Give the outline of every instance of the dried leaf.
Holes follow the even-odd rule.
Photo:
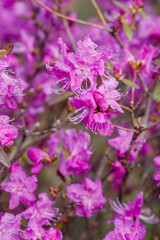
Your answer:
[[[13,49],[13,45],[9,45],[4,49],[0,49],[0,59],[4,58],[5,54],[7,57],[11,52]]]
[[[10,163],[9,159],[7,155],[1,147],[0,150],[0,162],[4,165],[9,168],[10,167]]]
[[[139,86],[135,83],[132,81],[128,79],[121,79],[123,80],[119,80],[121,81],[125,84],[133,88],[139,89]]]

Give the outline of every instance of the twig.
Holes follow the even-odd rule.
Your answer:
[[[75,0],[70,0],[62,12],[64,15],[73,3]]]
[[[104,30],[110,31],[111,33],[111,30],[107,29],[105,29],[107,28],[102,26],[89,22],[78,19],[72,18],[56,11],[54,10],[53,10],[42,3],[38,0],[32,0],[34,1],[40,5],[40,6],[44,8],[48,11],[61,18],[75,22],[81,24],[94,27]]]
[[[145,92],[148,90],[147,86],[142,77],[140,73],[137,74],[137,75],[140,81]]]
[[[132,111],[129,107],[119,104],[121,107],[122,108],[129,111],[129,112],[133,112]]]
[[[62,19],[63,23],[64,26],[69,40],[70,40],[70,42],[74,51],[76,51],[76,45],[72,34],[70,30],[69,25],[67,21],[68,20]]]
[[[131,99],[131,103],[134,107],[134,96],[135,90],[136,89],[132,88],[132,94]],[[134,74],[133,81],[135,84],[136,81],[137,73],[134,69]]]
[[[138,133],[140,132],[135,129],[131,129],[125,128],[115,125],[113,126],[116,128],[121,129],[127,131],[136,132],[134,133]]]
[[[160,120],[159,120],[154,123],[143,129],[142,131],[145,131],[155,126],[160,123]]]
[[[91,0],[91,1],[95,8],[97,12],[97,14],[98,14],[100,19],[104,25],[104,27],[105,25],[108,30],[108,25],[106,20],[103,14],[102,13],[102,12],[97,3],[96,0]]]
[[[160,72],[159,72],[154,80],[148,89],[144,94],[139,100],[136,104],[134,108],[136,110],[145,97],[146,97],[156,82],[159,80]]]

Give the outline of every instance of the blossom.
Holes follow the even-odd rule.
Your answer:
[[[50,222],[58,218],[58,211],[60,211],[56,208],[52,208],[52,206],[54,203],[54,201],[51,201],[47,195],[46,193],[42,193],[38,195],[38,196],[40,200],[32,204],[28,209],[21,213],[27,219],[29,219],[29,222],[33,222],[33,221],[40,226],[46,225],[50,225]]]
[[[143,192],[141,192],[136,195],[135,199],[127,204],[122,203],[122,205],[117,199],[117,203],[114,201],[111,202],[111,206],[112,208],[116,213],[116,214],[112,221],[109,221],[114,223],[114,227],[115,227],[113,231],[109,232],[103,240],[132,240],[136,239],[139,240],[143,240],[145,236],[146,232],[146,230],[145,226],[141,224],[140,220],[142,220],[148,223],[154,224],[160,221],[159,220],[159,219],[153,215],[149,216],[150,215],[150,209],[146,209],[142,210],[143,202]],[[148,216],[144,216],[143,214],[149,215]]]
[[[91,165],[89,163],[90,157],[92,153],[88,148],[90,143],[90,136],[87,132],[79,131],[79,133],[74,129],[69,129],[64,132],[61,137],[61,141],[63,142],[63,146],[62,148],[63,154],[61,154],[59,170],[64,176],[72,174],[79,175],[84,172],[85,173],[86,173],[91,169]]]
[[[3,57],[5,58],[0,59],[0,107],[4,105],[9,109],[13,109],[13,110],[17,108],[17,104],[13,97],[16,96],[21,95],[22,93],[22,88],[20,84],[19,80],[15,79],[15,78],[8,74],[10,72],[6,69],[9,67],[9,58],[7,57]]]
[[[27,206],[28,206],[33,202],[35,201],[35,196],[34,192],[38,185],[36,176],[32,175],[34,176],[27,177],[27,175],[24,169],[17,163],[13,163],[10,169],[11,173],[10,174],[10,179],[8,182],[4,183],[1,184],[1,187],[4,191],[9,192],[10,192],[9,201],[9,209],[13,209],[17,207],[19,204],[21,202]]]
[[[154,172],[153,179],[157,184],[157,186],[160,186],[160,155],[157,156],[153,159],[155,167],[159,170],[156,172],[155,174]],[[159,197],[160,199],[160,194]]]
[[[111,183],[113,185],[114,189],[118,190],[121,185],[121,183],[122,181],[126,171],[124,166],[117,160],[116,161],[112,163],[111,169],[111,173],[109,175],[107,179],[107,182]]]
[[[35,164],[32,166],[31,171],[32,174],[39,174],[43,166],[43,165],[42,161],[44,160],[48,162],[51,162],[51,160],[48,154],[44,151],[36,147],[33,147],[29,149],[27,153],[28,156]]]
[[[6,145],[10,145],[14,144],[13,140],[15,140],[17,138],[18,134],[18,129],[14,126],[10,124],[9,125],[9,121],[10,121],[8,116],[6,115],[0,115],[0,143],[1,146]]]
[[[36,221],[32,220],[31,219],[28,223],[28,225],[26,229],[25,229],[23,233],[24,239],[29,240],[33,239],[32,240],[42,239],[42,238],[44,235],[45,231]]]
[[[63,237],[62,234],[59,229],[55,228],[50,228],[49,230],[45,232],[44,239],[45,240],[62,240]]]
[[[116,137],[108,140],[109,145],[110,145],[116,149],[117,151],[117,156],[124,159],[125,155],[129,149],[133,136],[133,132],[129,132],[124,130],[118,129],[118,134],[120,134]],[[132,148],[130,153],[129,160],[130,162],[134,162],[135,160],[135,151],[138,145],[142,144],[142,141],[138,139],[137,139],[134,144]]]
[[[84,41],[78,41],[77,44],[77,49],[75,53],[70,52],[66,52],[69,50],[66,44],[64,43],[62,38],[59,38],[58,43],[60,44],[61,48],[61,53],[60,58],[57,62],[56,60],[54,67],[50,69],[51,74],[56,75],[59,80],[57,81],[62,83],[62,88],[56,91],[57,93],[61,93],[69,89],[76,93],[83,88],[83,83],[87,83],[88,80],[92,86],[93,85],[96,84],[97,76],[101,76],[104,74],[105,66],[104,64],[107,59],[111,56],[111,52],[107,49],[102,51],[98,51],[96,50],[97,46],[90,38],[89,36],[85,36]]]
[[[10,213],[6,213],[1,217],[0,222],[0,239],[3,240],[11,240],[15,239],[18,240],[22,239],[19,232],[21,224],[21,216],[18,215],[14,216],[14,215]]]
[[[134,220],[126,217],[122,217],[120,218],[116,218],[114,222],[115,227],[114,230],[108,233],[103,240],[139,240],[143,240],[145,236],[146,232],[146,230],[145,226],[140,223],[139,219]]]
[[[78,216],[85,216],[89,218],[90,218],[97,209],[101,209],[102,207],[107,201],[105,197],[103,197],[101,182],[102,181],[98,180],[95,182],[85,177],[84,179],[84,183],[82,184],[73,184],[67,187],[67,197],[77,203],[76,214]]]
[[[141,192],[136,195],[135,199],[127,204],[120,203],[118,199],[116,204],[116,202],[114,201],[111,202],[111,206],[112,208],[116,213],[116,217],[119,216],[124,216],[132,218],[133,220],[137,218],[138,218],[148,223],[149,223],[153,224],[158,222],[159,221],[157,217],[155,217],[155,215],[148,216],[144,216],[143,214],[150,215],[150,209],[145,209],[143,210],[141,209],[143,205],[143,192]]]
[[[83,119],[85,122],[86,128],[89,129],[94,132],[99,132],[100,135],[105,136],[109,135],[109,137],[112,133],[114,128],[113,123],[108,120],[108,117],[112,115],[111,114],[110,111],[119,113],[123,113],[123,111],[120,106],[117,102],[122,96],[116,89],[118,82],[113,78],[111,78],[103,82],[98,88],[93,88],[78,95],[74,97],[69,99],[72,105],[77,109],[74,113],[80,113],[76,116],[69,119],[74,122],[76,124],[82,121]]]

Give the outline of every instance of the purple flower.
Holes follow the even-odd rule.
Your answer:
[[[32,166],[31,171],[32,174],[39,174],[42,169],[43,165],[42,161],[44,160],[48,162],[48,163],[52,161],[51,160],[48,154],[42,150],[36,147],[33,147],[29,149],[27,153],[28,156],[35,164]]]
[[[33,202],[35,201],[35,196],[34,192],[38,185],[37,182],[37,177],[33,175],[34,176],[27,177],[27,175],[24,169],[17,163],[13,163],[10,169],[11,173],[10,174],[10,179],[8,182],[4,183],[1,184],[1,187],[4,191],[9,192],[10,192],[9,203],[9,209],[13,209],[17,207],[19,204],[21,202],[27,206],[28,206]]]
[[[58,152],[59,154],[59,144],[60,140],[59,138],[60,132],[58,131],[56,132],[51,134],[48,140],[47,139],[47,144],[49,148],[49,149],[48,153],[51,158],[52,158],[53,154],[57,153]]]
[[[157,184],[157,186],[160,186],[160,155],[157,156],[153,159],[155,167],[159,170],[156,172],[155,174],[154,172],[153,179]],[[160,194],[159,197],[160,199]]]
[[[141,192],[136,195],[135,199],[127,204],[120,203],[118,199],[116,204],[116,202],[114,201],[111,202],[111,206],[114,211],[116,212],[116,218],[118,215],[118,217],[122,216],[129,217],[133,220],[137,219],[138,218],[146,222],[151,224],[155,224],[155,223],[159,222],[159,220],[155,215],[147,216],[141,215],[143,214],[150,215],[150,209],[145,209],[143,210],[141,209],[143,205],[143,192]]]
[[[17,216],[12,215],[14,214],[9,213],[5,213],[0,220],[0,239],[3,240],[11,240],[15,239],[18,240],[23,239],[20,236],[19,232],[21,224],[21,216],[17,215]]]
[[[98,180],[95,182],[94,182],[87,178],[84,178],[84,184],[73,184],[67,187],[67,197],[71,199],[73,201],[77,203],[76,214],[78,216],[85,216],[89,218],[90,218],[97,209],[101,209],[103,205],[107,202],[106,198],[103,197],[101,182],[102,181]]]
[[[45,240],[62,240],[63,237],[62,234],[59,229],[55,228],[50,228],[49,230],[45,232],[44,239]]]
[[[56,91],[58,93],[62,93],[66,90],[71,89],[72,91],[76,93],[80,90],[84,89],[83,84],[83,83],[87,83],[88,80],[92,86],[93,85],[96,84],[97,76],[101,76],[104,74],[105,64],[104,64],[107,59],[111,56],[111,52],[107,49],[102,52],[96,50],[97,46],[95,43],[93,43],[89,36],[85,36],[84,41],[78,41],[77,44],[77,49],[75,53],[69,52],[68,54],[68,48],[65,43],[64,43],[62,38],[59,38],[59,43],[61,47],[61,55],[59,60],[55,62],[54,66],[50,71],[53,75],[57,76],[57,77],[62,84],[62,88]]]
[[[70,100],[72,105],[77,109],[74,113],[80,113],[76,116],[69,119],[74,122],[76,124],[82,121],[83,119],[85,122],[86,128],[89,129],[94,132],[99,132],[99,134],[104,136],[111,135],[113,131],[114,127],[112,123],[107,119],[111,114],[110,115],[110,110],[114,112],[115,111],[118,113],[123,113],[123,111],[120,106],[117,102],[122,96],[116,89],[118,83],[114,78],[110,78],[109,80],[103,81],[99,88],[91,87],[93,88],[80,94],[74,97],[69,99]]]
[[[17,104],[13,97],[16,96],[21,95],[22,93],[22,88],[20,85],[20,81],[14,78],[10,75],[8,73],[10,72],[6,69],[9,67],[9,61],[8,57],[6,57],[1,59],[0,60],[0,107],[4,105],[9,109],[15,109],[17,108]]]
[[[42,239],[42,238],[44,235],[45,231],[36,221],[32,220],[31,219],[28,223],[28,225],[26,229],[25,229],[23,233],[24,239],[29,240],[37,240]]]
[[[150,209],[146,209],[142,210],[143,202],[143,192],[139,192],[141,193],[138,193],[133,202],[128,202],[128,204],[121,204],[117,199],[117,203],[114,201],[111,202],[111,205],[116,214],[112,221],[109,221],[110,223],[113,222],[115,227],[113,231],[109,232],[103,240],[135,240],[133,239],[139,240],[143,240],[145,236],[146,232],[146,230],[145,226],[141,224],[140,219],[148,223],[154,224],[160,221],[159,220],[155,215],[150,216]],[[149,216],[142,215],[142,214],[145,214]]]
[[[109,175],[107,179],[107,182],[111,183],[113,185],[114,189],[118,190],[120,188],[121,184],[122,181],[126,171],[124,166],[117,160],[116,161],[112,163],[111,169],[111,173]]]
[[[118,129],[118,134],[120,134],[116,137],[108,140],[109,145],[110,145],[116,149],[117,151],[117,155],[122,158],[125,157],[125,154],[128,150],[133,136],[133,132],[123,131],[125,130]]]
[[[155,167],[158,169],[160,169],[160,155],[157,156],[153,159]]]
[[[129,132],[124,130],[118,129],[118,136],[112,139],[109,139],[108,141],[109,145],[110,145],[116,149],[117,151],[117,156],[124,159],[125,155],[129,149],[132,140],[133,134],[133,132]],[[130,162],[134,162],[135,160],[135,151],[138,145],[142,144],[142,141],[138,139],[137,139],[134,144],[130,153],[129,160]]]
[[[60,211],[56,208],[52,208],[52,206],[54,203],[54,201],[51,201],[48,197],[46,193],[42,193],[38,195],[38,196],[40,200],[31,205],[28,209],[23,212],[22,211],[22,216],[23,216],[27,219],[29,219],[29,223],[31,221],[37,222],[35,223],[40,225],[38,226],[49,225],[50,225],[50,222],[58,218],[58,211]]]
[[[65,176],[72,174],[79,175],[82,173],[87,173],[91,168],[91,166],[88,161],[90,160],[90,155],[91,157],[92,152],[88,150],[90,143],[90,136],[87,132],[79,131],[79,133],[74,129],[69,129],[62,134],[61,139],[63,143],[63,147],[62,148],[63,154],[61,154],[60,162],[59,171]]]
[[[14,144],[13,140],[15,140],[17,138],[18,134],[18,129],[14,126],[9,124],[10,121],[8,116],[4,115],[0,115],[0,143],[1,146],[6,145],[10,145]]]
[[[146,232],[146,230],[145,226],[140,223],[139,219],[134,220],[126,217],[118,217],[120,218],[116,218],[114,222],[115,227],[114,230],[108,233],[103,240],[139,240],[143,240],[145,236]]]

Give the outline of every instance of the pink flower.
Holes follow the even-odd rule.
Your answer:
[[[49,71],[54,75],[60,80],[57,81],[62,83],[62,88],[55,91],[58,93],[61,93],[69,89],[76,93],[80,90],[84,89],[83,84],[83,83],[87,83],[88,80],[92,86],[93,85],[96,84],[96,80],[98,75],[101,76],[104,74],[105,65],[104,64],[107,59],[111,56],[111,52],[107,49],[102,51],[98,51],[96,50],[97,44],[93,43],[89,36],[85,36],[84,41],[78,41],[77,44],[77,49],[75,53],[69,52],[67,52],[68,48],[65,43],[64,43],[62,38],[59,38],[59,43],[61,47],[61,55],[59,60],[55,62],[55,63],[54,67]]]
[[[42,161],[45,160],[49,163],[50,161],[51,163],[51,160],[48,154],[42,150],[36,147],[33,147],[29,149],[27,153],[28,156],[35,164],[32,166],[31,171],[32,174],[39,174],[42,169],[43,165]]]
[[[45,231],[36,221],[32,220],[31,219],[28,223],[28,225],[26,229],[25,229],[23,233],[24,239],[29,240],[37,240],[42,239],[42,238],[44,235]]]
[[[133,202],[128,202],[128,204],[121,204],[117,199],[117,204],[115,201],[111,202],[111,205],[116,214],[112,221],[109,223],[113,222],[115,227],[113,231],[109,232],[103,240],[143,240],[145,236],[146,232],[146,230],[145,226],[141,224],[140,219],[148,223],[154,224],[160,221],[159,220],[155,215],[150,216],[150,209],[146,209],[142,210],[143,202],[143,192],[140,192],[135,198]],[[142,215],[142,214],[145,214],[149,216]]]
[[[111,170],[111,172],[107,179],[107,182],[111,183],[113,185],[114,189],[118,190],[120,188],[121,184],[122,181],[126,171],[124,166],[117,160],[116,161],[112,163]]]
[[[0,220],[0,239],[3,240],[11,240],[15,239],[18,240],[22,239],[19,232],[21,224],[21,216],[17,215],[17,216],[12,215],[14,214],[9,213],[5,213]]]
[[[27,177],[27,175],[24,169],[17,163],[13,163],[11,167],[10,179],[8,182],[4,183],[1,184],[1,187],[4,191],[9,192],[10,192],[9,203],[9,209],[13,209],[17,207],[19,204],[21,202],[27,206],[28,206],[33,202],[35,201],[35,196],[34,192],[38,185],[36,176],[32,175],[34,176]]]
[[[101,182],[102,181],[98,180],[95,182],[94,182],[87,178],[84,178],[84,184],[73,184],[67,187],[67,197],[71,199],[73,201],[77,203],[76,214],[78,216],[85,216],[89,218],[90,218],[97,209],[101,209],[103,205],[107,202],[106,198],[103,197]]]
[[[109,145],[110,145],[116,149],[117,151],[117,156],[124,159],[125,155],[129,149],[133,136],[133,132],[129,132],[124,130],[118,129],[118,136],[112,139],[109,139],[108,141]],[[138,139],[137,139],[134,144],[130,153],[129,160],[130,162],[134,162],[135,160],[135,151],[138,145],[142,144],[142,141]]]
[[[46,193],[42,193],[38,195],[38,196],[40,200],[31,205],[28,209],[23,212],[22,211],[22,216],[23,216],[27,219],[29,219],[29,223],[31,220],[31,222],[33,221],[40,226],[46,225],[50,225],[50,222],[56,219],[58,219],[58,211],[60,211],[56,208],[52,208],[52,206],[54,203],[54,201],[51,201],[47,195]]]
[[[155,215],[148,216],[144,216],[143,214],[150,215],[150,209],[145,209],[143,210],[141,209],[143,205],[143,192],[141,192],[136,195],[135,199],[127,204],[120,203],[118,199],[116,204],[116,202],[114,201],[111,202],[111,206],[112,208],[116,213],[116,217],[125,216],[125,217],[129,217],[133,220],[134,220],[138,218],[146,222],[152,224],[154,224],[160,221],[159,220]]]
[[[63,147],[62,148],[63,154],[61,154],[60,162],[59,171],[65,176],[72,174],[79,175],[83,173],[87,173],[91,168],[91,166],[88,161],[90,160],[90,155],[91,157],[92,152],[88,150],[90,142],[90,136],[87,132],[79,131],[79,133],[74,129],[69,129],[62,134],[61,139],[63,143]]]
[[[123,113],[123,111],[120,106],[117,102],[122,96],[116,89],[118,83],[114,78],[110,78],[109,80],[103,81],[99,88],[93,88],[78,95],[73,98],[70,98],[71,104],[78,109],[74,112],[76,113],[80,113],[76,116],[69,119],[74,122],[76,124],[83,120],[85,121],[86,128],[89,129],[94,132],[99,132],[100,135],[104,136],[111,135],[113,131],[114,127],[112,123],[107,119],[110,115],[109,110],[115,111],[118,113]]]
[[[59,229],[55,228],[50,228],[49,230],[45,232],[44,239],[45,240],[62,240],[63,237],[62,234]]]
[[[134,220],[126,217],[121,217],[117,218],[116,218],[114,222],[115,227],[114,230],[108,233],[103,240],[139,240],[143,240],[145,236],[146,232],[146,230],[145,226],[140,223],[139,219]]]
[[[154,172],[153,179],[157,184],[157,186],[160,186],[160,155],[157,156],[153,159],[155,167],[159,170],[156,172],[155,174]],[[160,199],[160,194],[159,197]]]
[[[118,134],[120,134],[116,137],[108,140],[109,145],[110,145],[116,149],[117,151],[117,155],[122,158],[126,155],[125,154],[128,150],[133,136],[133,132],[129,132],[124,130],[118,129]]]
[[[18,134],[18,129],[14,126],[9,124],[9,120],[10,121],[8,116],[4,115],[0,115],[0,143],[1,146],[6,145],[10,145],[14,144],[13,140],[15,140],[17,138]]]
[[[13,97],[16,96],[21,95],[22,93],[22,88],[20,84],[19,80],[18,80],[14,78],[10,75],[8,73],[10,72],[6,69],[9,67],[9,61],[8,57],[7,57],[0,59],[0,107],[4,105],[9,109],[15,109],[17,108],[17,104]]]

